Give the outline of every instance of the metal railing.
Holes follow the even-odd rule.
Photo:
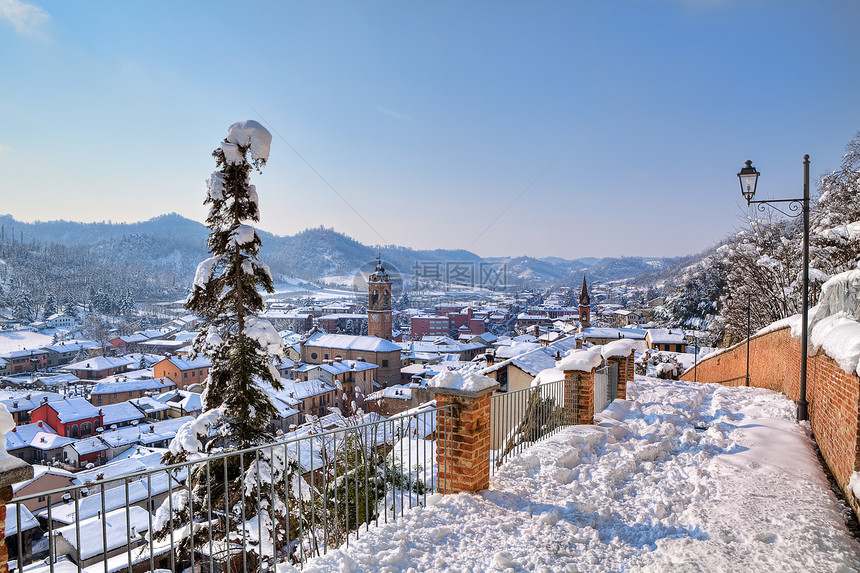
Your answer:
[[[491,397],[490,414],[491,446],[491,472],[494,476],[496,470],[506,459],[522,451],[527,447],[543,438],[554,434],[566,424],[564,397],[564,379],[516,391],[496,394]]]
[[[613,363],[605,366],[595,371],[594,376],[594,414],[600,413],[613,401],[617,394],[618,380],[618,368],[617,364]]]
[[[436,425],[452,423],[451,407],[428,407],[387,418],[362,423],[342,416],[339,425],[329,428],[319,421],[273,443],[238,451],[225,452],[189,461],[70,487],[16,497],[7,506],[6,532],[10,553],[10,571],[49,572],[70,570],[111,573],[165,570],[205,572],[274,571],[277,562],[297,565],[353,540],[374,525],[399,519],[409,508],[426,505],[427,494],[451,484],[438,484],[437,446],[451,452],[452,444],[436,444]],[[444,475],[449,475],[448,458],[442,454]],[[42,539],[32,534],[44,530]]]

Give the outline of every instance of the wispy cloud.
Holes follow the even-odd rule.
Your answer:
[[[2,156],[11,151],[12,149],[11,147],[6,145],[0,144],[0,156]]]
[[[0,20],[7,22],[12,25],[15,30],[19,35],[34,37],[45,35],[45,27],[50,19],[50,15],[41,8],[32,4],[18,0],[0,0]]]
[[[405,121],[411,121],[412,117],[411,116],[394,111],[381,106],[376,106],[377,111],[383,114],[393,118]]]

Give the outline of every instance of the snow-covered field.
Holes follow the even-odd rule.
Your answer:
[[[47,330],[41,333],[24,330],[18,330],[16,331],[4,331],[0,332],[0,354],[17,350],[30,349],[36,349],[42,346],[52,344],[53,336],[58,330]]]
[[[395,523],[380,526],[352,540],[348,549],[336,550],[305,565],[304,572],[345,571],[442,571],[463,572],[516,571],[777,572],[803,571],[860,572],[860,546],[847,529],[838,505],[819,466],[806,427],[794,423],[794,404],[781,395],[755,388],[734,388],[641,378],[629,387],[630,401],[616,401],[594,425],[569,428],[531,448],[502,467],[492,481],[490,489],[478,495],[431,496],[427,507],[414,510]]]

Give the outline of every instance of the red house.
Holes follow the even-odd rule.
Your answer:
[[[41,421],[47,424],[56,431],[58,435],[75,439],[88,437],[96,434],[96,429],[102,426],[103,420],[101,411],[93,406],[86,400],[82,398],[71,398],[67,397],[63,400],[43,403],[31,412],[31,419],[34,424]]]

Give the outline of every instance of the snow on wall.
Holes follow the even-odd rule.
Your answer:
[[[445,370],[432,378],[428,383],[428,387],[433,388],[445,388],[470,392],[477,392],[498,385],[496,381],[473,370]]]
[[[571,371],[590,372],[599,367],[603,360],[601,353],[603,346],[594,346],[588,349],[571,349],[561,360],[556,362],[556,369],[564,371],[570,370]]]
[[[637,340],[621,339],[610,342],[602,347],[602,356],[606,359],[617,357],[625,357],[629,356],[630,352],[637,347]]]
[[[6,443],[6,439],[5,434],[15,428],[15,423],[5,404],[0,403],[0,457],[7,456]]]

